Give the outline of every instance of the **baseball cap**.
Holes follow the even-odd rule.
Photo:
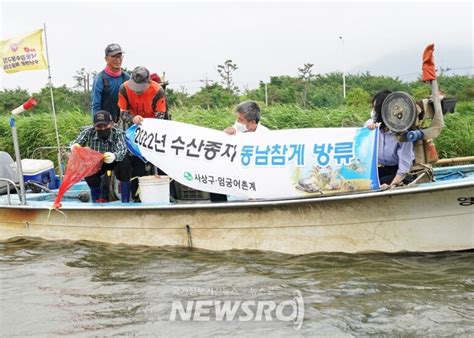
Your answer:
[[[161,82],[161,79],[157,73],[154,73],[150,75],[150,78],[151,80],[156,82],[159,83]]]
[[[149,84],[150,80],[150,73],[147,68],[146,68],[142,66],[137,66],[132,72],[131,77],[128,82],[129,88],[135,92],[139,93],[144,92],[147,88]]]
[[[113,56],[118,54],[123,53],[122,49],[119,44],[113,43],[108,45],[107,46],[105,50],[105,56]]]
[[[106,112],[108,111],[101,110],[97,112],[96,112],[93,119],[93,122],[95,126],[102,125],[107,125],[112,122],[112,119],[110,113]]]

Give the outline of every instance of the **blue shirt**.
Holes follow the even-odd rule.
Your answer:
[[[397,175],[403,176],[409,172],[412,166],[414,158],[414,150],[412,142],[400,142],[395,134],[390,131],[384,131],[382,127],[379,130],[378,159],[378,164],[386,166],[398,166]]]
[[[94,79],[91,97],[92,95],[91,110],[93,116],[97,111],[101,110],[105,110],[109,112],[112,116],[115,122],[118,119],[119,109],[117,104],[118,100],[119,89],[122,83],[130,79],[130,77],[128,73],[122,71],[122,75],[116,77],[112,77],[103,71],[96,75]],[[108,93],[104,93],[104,80],[100,74],[102,73],[108,83]]]

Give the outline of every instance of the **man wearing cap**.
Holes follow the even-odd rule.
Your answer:
[[[156,73],[152,73],[150,76],[150,78],[151,80],[157,82],[166,92],[166,88],[169,83],[167,82],[169,81],[163,81],[160,76]]]
[[[92,101],[91,108],[93,116],[98,110],[104,110],[110,113],[114,122],[118,121],[120,117],[120,111],[117,104],[119,89],[122,84],[130,78],[129,74],[128,74],[122,70],[123,52],[122,48],[117,43],[112,43],[107,46],[105,50],[105,55],[106,67],[102,71],[98,73],[94,80],[92,91]]]
[[[101,176],[109,170],[113,169],[117,178],[121,183],[121,199],[123,203],[128,203],[130,198],[130,165],[128,157],[126,156],[127,150],[124,136],[125,134],[123,130],[113,127],[113,121],[111,116],[107,111],[100,110],[94,116],[94,125],[85,127],[78,136],[72,143],[71,149],[75,147],[87,146],[94,150],[104,154],[104,162],[99,172],[85,178],[86,181],[91,191],[91,199],[93,203],[101,202],[105,202],[101,197]]]
[[[91,109],[93,117],[98,110],[104,110],[110,113],[114,122],[119,122],[120,112],[117,104],[120,85],[130,78],[129,74],[122,70],[123,52],[121,46],[115,43],[110,43],[105,49],[105,55],[106,67],[102,71],[98,73],[94,80],[91,96]],[[104,176],[101,183],[102,191],[102,199],[108,199],[109,194],[107,181]]]
[[[121,117],[126,124],[134,123],[139,124],[146,118],[170,119],[168,117],[165,93],[162,87],[156,82],[151,80],[150,73],[147,68],[140,66],[132,70],[131,78],[120,86],[118,103],[121,113]],[[132,177],[139,177],[145,175],[145,164],[140,158],[130,155],[130,161],[132,168]],[[138,188],[138,181],[134,179],[131,183],[132,196],[135,196]]]
[[[121,116],[125,121],[140,124],[144,118],[156,118],[167,119],[167,110],[165,93],[162,87],[156,82],[151,80],[150,73],[147,68],[138,65],[132,72],[131,78],[120,86],[118,104],[121,112]]]

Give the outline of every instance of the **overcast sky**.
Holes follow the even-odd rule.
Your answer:
[[[240,88],[255,88],[260,80],[267,81],[271,75],[297,75],[297,68],[306,63],[314,63],[313,73],[326,73],[334,71],[362,69],[373,61],[404,50],[420,50],[420,56],[426,44],[435,43],[436,50],[460,50],[467,54],[457,66],[473,72],[473,6],[471,1],[455,2],[354,2],[187,2],[159,3],[121,2],[16,2],[1,1],[1,40],[25,34],[46,25],[53,84],[73,86],[75,71],[81,68],[100,71],[104,65],[104,47],[111,42],[119,43],[126,52],[123,65],[130,69],[142,64],[154,72],[165,72],[173,88],[186,87],[189,93],[201,87],[203,79],[218,80],[217,65],[230,58],[240,67],[235,73],[235,81]],[[1,74],[1,89],[20,87],[35,92],[47,82],[47,70]],[[450,59],[440,61],[450,65]],[[391,74],[387,66],[387,75]],[[413,73],[420,71],[414,68]]]

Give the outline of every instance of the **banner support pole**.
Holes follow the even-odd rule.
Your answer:
[[[45,46],[46,54],[48,69],[48,85],[50,89],[51,104],[52,108],[54,124],[55,131],[58,151],[57,156],[58,154],[58,160],[59,176],[61,183],[62,181],[63,175],[63,171],[61,163],[61,151],[59,137],[55,107],[54,101],[52,81],[50,65],[49,56],[48,45],[47,40],[46,25],[47,24],[43,23],[43,26],[45,38]]]

